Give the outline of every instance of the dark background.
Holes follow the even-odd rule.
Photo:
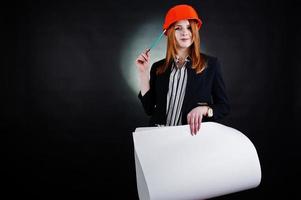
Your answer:
[[[2,6],[2,32],[1,101],[1,125],[2,157],[1,194],[12,198],[16,196],[35,197],[43,199],[57,197],[94,197],[102,199],[103,195],[110,195],[105,199],[137,199],[136,181],[133,151],[132,133],[137,126],[147,126],[148,120],[137,97],[127,85],[120,71],[120,59],[128,33],[143,24],[145,19],[159,16],[163,19],[168,8],[178,3],[187,3],[193,5],[199,13],[204,23],[201,33],[203,41],[206,45],[206,53],[218,57],[223,65],[223,73],[232,107],[231,114],[220,122],[237,129],[249,137],[257,149],[262,169],[262,182],[257,188],[220,197],[215,199],[248,199],[278,197],[297,197],[300,174],[300,131],[297,126],[301,107],[300,82],[300,27],[298,9],[294,1],[243,0],[161,1],[26,1]]]

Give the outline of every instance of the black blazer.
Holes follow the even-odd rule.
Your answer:
[[[187,82],[185,95],[182,108],[182,124],[187,124],[187,114],[194,108],[200,105],[200,103],[205,103],[213,109],[213,117],[203,117],[203,121],[215,121],[222,118],[229,113],[230,107],[227,95],[225,89],[225,85],[222,76],[220,64],[217,58],[203,54],[207,64],[205,69],[198,75],[191,67],[191,62],[187,62]],[[171,70],[171,65],[162,75],[156,75],[156,71],[159,66],[164,64],[165,58],[153,64],[150,73],[150,90],[145,93],[143,97],[139,91],[138,97],[140,100],[146,113],[151,116],[149,123],[150,127],[157,124],[164,125],[166,124],[166,113],[167,95]]]

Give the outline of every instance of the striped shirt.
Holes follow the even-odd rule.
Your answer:
[[[166,114],[167,115],[166,124],[168,126],[172,126],[181,125],[182,123],[182,107],[186,89],[187,79],[187,70],[186,66],[187,62],[191,62],[186,58],[184,63],[182,67],[180,67],[176,66],[177,60],[173,63],[170,76],[169,79],[169,87],[167,95],[167,99]]]

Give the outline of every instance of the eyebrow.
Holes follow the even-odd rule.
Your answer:
[[[175,26],[185,27],[185,25],[177,24]],[[187,27],[191,26],[192,25],[188,24]]]

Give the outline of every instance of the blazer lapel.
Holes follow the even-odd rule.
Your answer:
[[[165,72],[161,75],[160,76],[160,83],[159,85],[161,88],[162,93],[161,94],[163,98],[162,100],[163,108],[165,108],[164,112],[165,114],[165,121],[166,119],[166,110],[167,100],[167,96],[169,84],[169,79],[171,71],[171,66],[169,66]]]
[[[163,85],[162,83],[162,85],[164,94],[168,95],[167,94],[169,85],[169,79],[171,71],[171,66],[169,66],[162,76]]]
[[[193,90],[195,79],[196,77],[195,70],[191,68],[191,63],[190,61],[188,66],[187,64],[187,83],[186,88],[185,95],[183,103],[182,110],[185,114],[185,112],[187,108],[187,104],[191,98]]]

